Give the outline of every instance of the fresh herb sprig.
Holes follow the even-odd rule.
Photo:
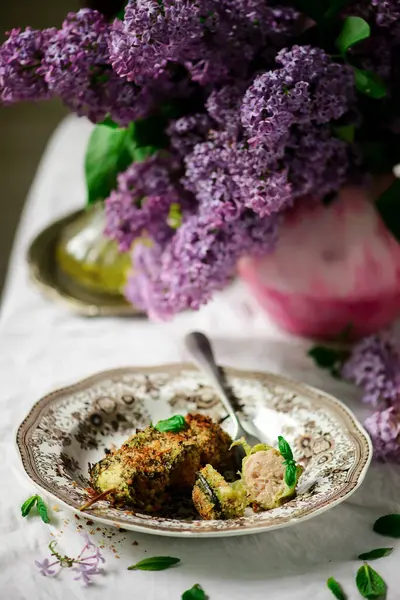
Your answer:
[[[388,547],[390,548],[380,548],[374,549],[368,552],[360,554],[358,557],[358,559],[365,561],[375,560],[381,558],[388,556],[393,552],[393,547]]]
[[[176,415],[165,420],[161,420],[153,427],[160,432],[171,432],[178,433],[184,430],[188,427],[184,417],[181,415]]]
[[[356,585],[362,597],[369,599],[380,598],[386,594],[387,588],[386,584],[380,575],[365,562],[364,565],[359,568],[356,578]]]
[[[38,495],[34,495],[29,498],[23,503],[21,507],[21,511],[22,517],[27,517],[31,510],[36,506],[37,513],[38,513],[44,523],[48,524],[50,521],[48,514],[47,508],[42,498]]]
[[[329,590],[330,590],[337,600],[346,600],[346,596],[340,584],[332,577],[330,577],[327,581],[327,586]]]
[[[128,567],[128,570],[160,571],[165,570],[181,562],[179,558],[167,556],[158,556],[144,559],[135,564]]]
[[[286,466],[285,475],[285,481],[289,488],[295,484],[296,480],[297,467],[293,457],[293,453],[290,446],[286,440],[281,436],[278,437],[279,450],[284,460],[284,465]]]
[[[195,584],[192,588],[186,591],[182,594],[182,600],[207,600],[207,596],[202,588],[199,584]]]

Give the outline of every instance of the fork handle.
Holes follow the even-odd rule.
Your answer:
[[[224,382],[220,370],[215,361],[211,344],[207,336],[200,332],[191,332],[185,336],[185,345],[195,363],[203,373],[207,375],[209,379],[218,392],[222,403],[227,412],[232,420],[236,430],[234,439],[248,435],[242,427],[239,421],[234,408],[225,390]]]

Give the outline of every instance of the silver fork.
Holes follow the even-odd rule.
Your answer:
[[[185,336],[185,345],[193,360],[198,367],[209,379],[218,393],[220,399],[232,422],[232,438],[235,440],[243,437],[252,446],[260,443],[260,439],[246,431],[242,425],[227,391],[224,377],[222,372],[216,363],[210,341],[205,334],[198,332],[191,332]],[[241,461],[245,454],[242,446],[235,447],[236,459],[240,467]]]

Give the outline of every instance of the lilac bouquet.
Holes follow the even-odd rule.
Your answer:
[[[132,249],[134,266],[126,290],[127,298],[153,316],[167,318],[184,309],[197,309],[232,280],[238,260],[245,255],[261,255],[274,249],[283,213],[297,202],[331,202],[343,184],[360,181],[376,173],[390,173],[400,159],[400,0],[177,0],[129,0],[114,17],[109,2],[105,13],[89,8],[68,15],[60,29],[12,31],[0,50],[0,98],[3,104],[60,97],[70,109],[96,123],[87,151],[86,170],[89,203],[104,201],[107,221],[106,233],[125,251]],[[397,180],[378,200],[375,206],[392,232],[400,237],[400,224],[394,206],[400,188]]]

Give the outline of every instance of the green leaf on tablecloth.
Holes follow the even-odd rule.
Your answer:
[[[363,18],[355,16],[347,16],[344,21],[341,32],[335,42],[337,49],[344,55],[353,46],[361,41],[370,37],[371,30],[369,24]]]
[[[204,591],[199,584],[195,584],[192,588],[186,591],[182,594],[182,600],[207,600],[207,597]]]
[[[343,361],[343,350],[335,348],[330,348],[327,346],[322,346],[319,345],[311,347],[307,354],[312,358],[317,366],[323,369],[331,369],[335,367]]]
[[[379,214],[386,226],[395,238],[400,242],[400,179],[396,179],[390,187],[384,191],[378,199],[375,204]]]
[[[400,514],[389,514],[379,518],[374,524],[373,530],[377,533],[384,536],[395,538],[400,538]]]
[[[341,586],[333,577],[330,577],[327,581],[327,586],[337,600],[346,600],[346,595],[345,595]]]
[[[160,432],[164,433],[165,432],[172,432],[177,433],[184,430],[188,427],[185,418],[181,415],[175,415],[168,419],[159,421],[154,427]]]
[[[31,510],[35,505],[39,496],[35,495],[29,498],[25,501],[21,507],[21,511],[22,517],[26,517],[30,512]]]
[[[358,557],[361,560],[367,561],[371,560],[375,560],[390,555],[393,551],[393,547],[388,547],[390,548],[380,548],[374,549],[368,552],[360,554]]]
[[[356,580],[357,587],[362,597],[369,599],[367,600],[383,597],[386,593],[387,587],[384,581],[380,575],[366,563],[358,569]]]
[[[37,502],[36,506],[38,513],[40,516],[43,522],[48,523],[50,522],[46,505],[40,496],[37,497]]]
[[[128,566],[128,570],[134,570],[157,571],[161,571],[169,568],[179,563],[180,559],[172,557],[166,556],[159,556],[157,557],[147,558],[129,567]]]

